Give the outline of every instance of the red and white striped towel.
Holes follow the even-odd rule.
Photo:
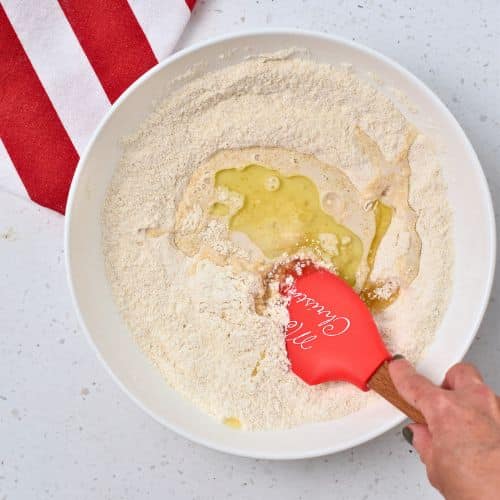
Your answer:
[[[26,195],[39,204],[64,213],[69,186],[78,160],[94,129],[110,106],[131,83],[172,51],[186,23],[196,0],[1,0],[0,13],[0,187],[12,191]]]

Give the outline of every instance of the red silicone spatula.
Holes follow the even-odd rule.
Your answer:
[[[367,307],[349,285],[339,277],[324,269],[305,262],[298,261],[284,273],[280,286],[280,292],[289,298],[288,308],[290,319],[286,333],[286,347],[293,371],[308,384],[313,385],[329,381],[348,381],[363,390],[373,389],[417,423],[426,423],[423,415],[403,399],[398,393],[391,379],[388,369],[388,362],[392,359],[383,342],[370,312]]]

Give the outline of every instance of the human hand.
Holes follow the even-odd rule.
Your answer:
[[[404,399],[422,412],[426,419],[427,425],[413,423],[403,429],[403,435],[414,446],[426,468],[429,481],[449,500],[487,500],[500,498],[500,400],[484,382],[476,368],[469,364],[459,363],[449,370],[441,387],[436,386],[425,377],[417,373],[410,363],[403,359],[395,359],[388,365],[391,377],[398,391]]]

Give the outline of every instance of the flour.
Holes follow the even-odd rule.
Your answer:
[[[355,411],[377,396],[344,383],[327,383],[311,388],[290,371],[283,330],[288,320],[286,307],[275,293],[268,297],[265,307],[258,309],[258,299],[266,296],[265,284],[254,266],[255,254],[247,242],[232,238],[225,224],[208,216],[202,206],[192,206],[182,219],[182,228],[176,227],[177,212],[192,177],[207,160],[222,150],[248,150],[253,147],[278,148],[310,156],[341,171],[352,182],[363,211],[371,212],[375,200],[384,196],[399,209],[378,251],[372,278],[383,281],[379,294],[388,294],[395,281],[401,288],[397,300],[375,318],[389,348],[416,362],[431,339],[445,311],[451,283],[452,264],[451,217],[439,165],[429,142],[381,92],[356,76],[352,68],[318,64],[300,57],[265,55],[201,77],[186,77],[180,90],[171,92],[136,134],[124,141],[122,159],[113,177],[103,209],[103,247],[107,272],[117,305],[141,349],[157,367],[169,385],[215,419],[240,424],[245,430],[285,428],[305,423],[337,418]],[[175,242],[178,231],[197,236],[190,251],[181,250]],[[323,206],[338,210],[339,196],[323,197]],[[200,194],[214,185],[209,173],[200,180]],[[326,171],[313,181],[328,183],[330,173]],[[222,200],[231,193],[218,193]],[[338,240],[324,243],[338,246]]]

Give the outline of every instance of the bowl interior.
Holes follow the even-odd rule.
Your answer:
[[[449,198],[454,214],[455,268],[453,291],[450,304],[436,337],[419,366],[421,372],[438,381],[449,366],[463,357],[475,334],[487,303],[493,275],[495,244],[495,229],[490,195],[477,157],[461,129],[442,103],[416,78],[386,58],[354,44],[322,35],[301,32],[275,31],[240,35],[200,45],[179,53],[147,73],[118,100],[100,126],[80,163],[71,188],[66,221],[66,255],[71,288],[82,325],[103,362],[121,387],[146,411],[159,421],[190,439],[220,450],[240,455],[264,458],[294,458],[316,456],[346,449],[377,436],[403,420],[402,415],[382,400],[343,419],[280,431],[252,432],[235,431],[211,419],[171,390],[137,347],[117,311],[105,276],[101,245],[100,213],[107,187],[120,156],[120,138],[135,129],[152,109],[153,103],[164,96],[174,79],[196,64],[203,71],[220,68],[241,60],[250,54],[275,51],[292,47],[307,48],[316,60],[332,63],[350,63],[363,72],[373,72],[389,85],[404,92],[420,110],[419,127],[434,136],[438,133],[444,152],[443,173],[448,184]]]

